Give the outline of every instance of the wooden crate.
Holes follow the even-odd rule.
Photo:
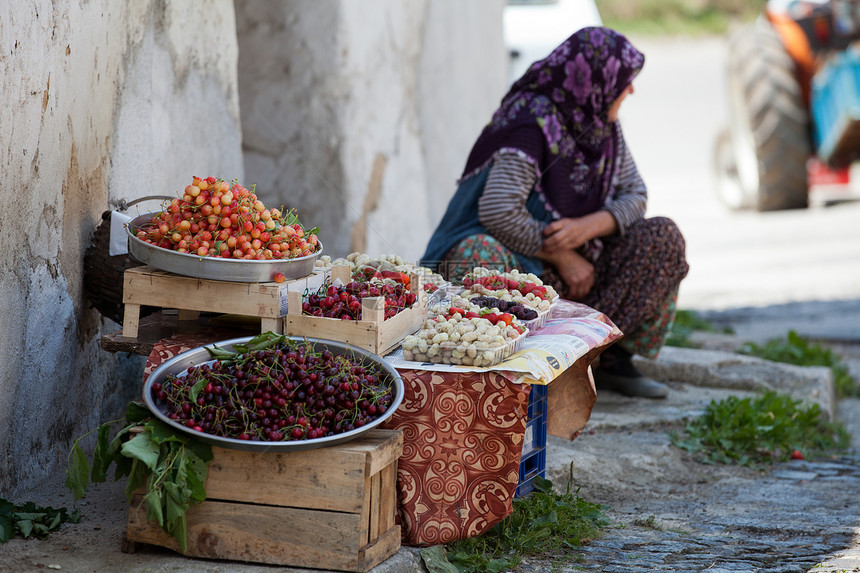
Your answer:
[[[357,321],[302,315],[302,292],[292,291],[288,294],[289,301],[287,314],[284,318],[284,332],[289,335],[311,337],[332,340],[347,343],[379,355],[383,355],[398,346],[406,335],[419,330],[427,316],[428,296],[423,292],[421,275],[413,273],[410,279],[410,290],[418,296],[413,306],[402,311],[387,320],[384,319],[384,297],[362,298],[362,320]],[[344,267],[333,267],[331,273],[332,279],[339,278],[345,283],[350,280],[348,270],[344,272]]]
[[[288,293],[294,291],[303,292],[307,290],[316,291],[323,283],[326,275],[314,272],[311,276],[282,283],[271,282],[251,283],[222,281],[182,276],[157,269],[149,265],[125,270],[123,289],[124,316],[122,333],[124,337],[135,338],[138,333],[141,306],[152,306],[179,310],[179,320],[197,320],[200,311],[257,317],[261,318],[261,331],[283,332],[283,316],[287,313]]]
[[[205,486],[207,499],[186,513],[188,545],[185,556],[359,572],[365,572],[397,552],[401,541],[400,526],[395,524],[397,460],[403,451],[402,431],[373,429],[361,437],[341,445],[289,453],[249,452],[213,447],[214,456]],[[124,552],[135,552],[137,543],[156,545],[182,553],[175,539],[164,532],[158,524],[147,522],[142,491],[133,497],[122,547]]]

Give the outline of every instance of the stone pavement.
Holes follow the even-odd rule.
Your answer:
[[[697,334],[694,338],[707,350],[666,348],[655,364],[639,363],[641,369],[671,385],[672,391],[666,401],[632,399],[601,391],[586,432],[572,443],[550,437],[548,451],[548,477],[557,485],[565,485],[570,471],[568,460],[573,462],[573,482],[584,498],[604,505],[614,525],[604,535],[583,547],[581,559],[559,569],[565,571],[643,572],[648,571],[737,571],[770,573],[860,571],[860,399],[835,400],[829,371],[821,368],[800,368],[729,353],[746,341],[762,343],[770,338],[783,338],[790,328],[836,348],[855,377],[860,376],[860,335],[856,300],[827,304],[800,304],[778,309],[752,309],[710,314],[709,321],[734,328],[735,336]],[[854,440],[854,450],[835,459],[782,463],[767,471],[699,464],[670,444],[669,431],[682,429],[684,420],[699,414],[709,401],[732,395],[746,396],[768,387],[820,405],[822,409],[845,423]],[[548,564],[537,563],[524,567],[524,571],[545,571]],[[797,319],[814,315],[814,320]]]

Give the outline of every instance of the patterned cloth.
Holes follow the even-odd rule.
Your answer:
[[[435,545],[480,535],[511,513],[518,480],[530,386],[511,383],[499,373],[449,373],[403,370],[401,374],[406,387],[405,400],[383,427],[404,431],[404,451],[398,462],[399,515],[404,543],[408,545]]]
[[[631,352],[649,358],[655,358],[661,349],[673,320],[679,284],[689,270],[685,257],[685,242],[678,228],[670,219],[658,217],[643,220],[631,225],[624,237],[615,237],[604,241],[604,249],[595,264],[595,282],[589,294],[580,302],[607,315],[625,335],[622,345]],[[483,256],[490,267],[509,271],[513,254],[493,238],[485,235],[467,237],[446,255],[443,267],[455,269],[455,281],[466,265],[483,266]],[[547,264],[541,279],[552,285],[563,298],[567,298],[567,288],[555,269]]]

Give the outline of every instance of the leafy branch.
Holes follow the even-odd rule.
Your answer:
[[[83,497],[90,482],[105,482],[111,464],[115,465],[114,480],[129,476],[125,491],[130,503],[137,490],[144,486],[143,502],[148,520],[155,522],[176,539],[183,552],[187,549],[186,511],[194,504],[205,500],[204,486],[208,473],[208,463],[212,458],[211,446],[175,433],[169,426],[151,417],[151,412],[142,404],[132,401],[127,409],[123,427],[110,440],[110,428],[121,420],[102,423],[96,430],[96,444],[91,465],[78,442],[93,432],[90,432],[73,441],[65,485],[74,494],[75,502]]]

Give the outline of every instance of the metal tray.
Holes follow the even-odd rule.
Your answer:
[[[135,232],[159,213],[154,212],[138,216],[131,220],[126,227],[128,238],[129,253],[142,262],[164,271],[197,278],[237,282],[271,282],[276,273],[282,273],[287,280],[299,279],[311,275],[314,271],[315,262],[323,250],[323,245],[319,242],[317,251],[311,255],[290,259],[280,259],[259,261],[230,259],[181,253],[149,244],[137,237]]]
[[[216,446],[247,451],[266,452],[287,452],[319,448],[347,442],[380,425],[393,415],[403,400],[405,391],[404,384],[398,372],[379,356],[348,344],[327,340],[292,336],[287,339],[310,342],[316,350],[327,349],[336,355],[345,355],[354,356],[366,363],[371,362],[377,365],[388,374],[387,380],[393,390],[392,402],[384,414],[362,427],[348,432],[322,438],[279,442],[241,440],[217,436],[196,431],[170,419],[165,413],[165,406],[152,397],[152,385],[156,382],[162,382],[169,375],[177,376],[184,372],[187,368],[213,362],[204,346],[182,353],[164,362],[150,374],[144,385],[143,394],[144,402],[157,418],[171,427],[200,441]],[[212,343],[221,349],[232,350],[234,344],[246,344],[253,337],[244,337]]]

